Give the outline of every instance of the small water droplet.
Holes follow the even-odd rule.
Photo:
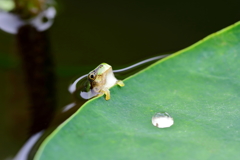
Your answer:
[[[160,128],[166,128],[172,126],[174,123],[174,121],[172,117],[166,112],[161,112],[163,113],[158,113],[154,114],[154,116],[152,118],[152,124],[157,127]]]

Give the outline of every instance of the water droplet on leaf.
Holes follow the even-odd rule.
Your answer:
[[[163,113],[156,113],[152,118],[152,124],[157,127],[160,128],[166,128],[172,126],[174,123],[174,121],[172,117],[166,112],[161,112]]]

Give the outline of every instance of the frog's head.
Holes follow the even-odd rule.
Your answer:
[[[88,74],[88,80],[91,84],[92,87],[95,87],[93,86],[99,83],[99,85],[104,85],[101,83],[105,83],[106,76],[111,69],[112,67],[106,63],[101,63],[101,64]]]
[[[101,64],[88,74],[87,79],[85,86],[85,91],[88,95],[88,97],[91,97],[102,94],[106,94],[106,100],[110,99],[110,94],[109,89],[116,84],[121,85],[119,86],[124,86],[123,82],[116,79],[116,77],[115,77],[111,66],[105,63],[101,63]]]

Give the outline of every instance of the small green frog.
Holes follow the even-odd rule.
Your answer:
[[[86,88],[88,91],[95,92],[92,94],[99,96],[104,94],[106,95],[105,99],[108,100],[110,99],[110,93],[109,89],[115,85],[117,84],[118,85],[122,87],[124,86],[124,85],[123,81],[119,80],[116,79],[113,73],[112,67],[106,63],[102,63],[87,75],[87,84]]]

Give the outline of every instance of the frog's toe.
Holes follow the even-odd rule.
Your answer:
[[[123,83],[123,81],[119,80],[117,81],[117,85],[118,85],[122,87],[126,84]]]
[[[103,91],[106,96],[105,99],[108,100],[110,99],[110,91],[107,89],[103,90]]]

